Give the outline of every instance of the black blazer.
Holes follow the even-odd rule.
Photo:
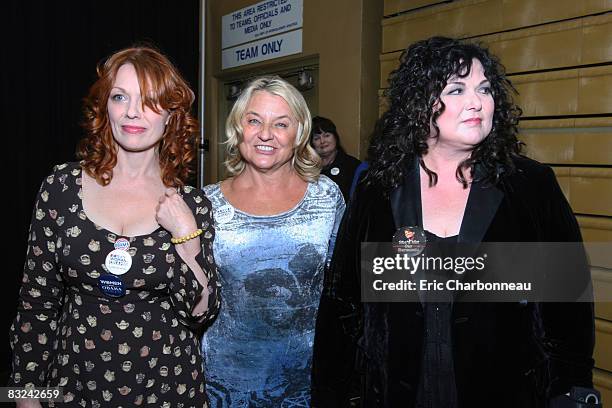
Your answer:
[[[420,379],[423,329],[422,307],[420,303],[360,303],[360,242],[389,242],[399,226],[422,225],[419,168],[416,159],[406,170],[404,182],[387,197],[379,187],[360,183],[346,212],[338,236],[331,267],[327,273],[317,319],[313,360],[312,407],[349,407],[348,399],[360,394],[362,407],[414,407]],[[572,385],[592,387],[594,334],[593,303],[457,303],[453,306],[453,349],[455,376],[460,407],[544,407],[551,397],[567,392]],[[582,242],[581,235],[575,218],[550,168],[527,158],[515,158],[516,171],[503,177],[494,187],[478,181],[472,185],[458,238],[458,242]],[[580,248],[582,254],[576,274],[590,284],[590,274],[584,250]]]

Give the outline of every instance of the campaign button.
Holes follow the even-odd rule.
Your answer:
[[[426,246],[427,239],[423,229],[417,226],[404,226],[397,229],[392,240],[392,245],[397,253],[403,253],[409,256],[416,256],[422,253]]]
[[[115,249],[127,251],[129,249],[130,245],[129,241],[125,238],[121,238],[117,240],[116,240],[114,244],[114,247]]]
[[[224,224],[230,222],[234,216],[235,212],[234,207],[230,205],[223,205],[214,211],[214,219],[217,224]]]
[[[101,291],[107,296],[114,297],[120,297],[125,295],[125,287],[123,281],[118,277],[114,275],[108,274],[104,274],[99,277],[98,282],[98,286]]]
[[[121,275],[127,272],[131,268],[132,262],[132,258],[129,253],[124,250],[116,249],[108,254],[105,260],[105,266],[107,271],[115,275]]]

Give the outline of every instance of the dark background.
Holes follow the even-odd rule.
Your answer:
[[[156,46],[174,62],[197,94],[199,55],[199,0],[89,0],[75,1],[59,0],[5,0],[0,4],[1,62],[1,148],[0,164],[2,168],[1,219],[9,223],[2,226],[4,235],[1,261],[3,309],[0,330],[0,367],[0,386],[5,386],[10,370],[11,355],[7,332],[16,313],[17,297],[25,256],[28,228],[36,193],[44,177],[50,173],[53,165],[75,160],[75,147],[83,135],[80,125],[82,121],[82,100],[96,77],[96,64],[110,54],[138,42],[147,42]]]

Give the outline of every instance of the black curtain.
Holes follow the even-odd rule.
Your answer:
[[[5,385],[10,368],[10,349],[8,341],[8,329],[16,313],[17,295],[25,257],[27,233],[35,196],[43,178],[50,173],[53,165],[74,160],[76,145],[83,135],[80,125],[82,121],[82,100],[96,77],[95,68],[98,62],[113,52],[139,42],[154,44],[174,62],[196,92],[198,82],[199,42],[199,0],[79,0],[71,1],[53,0],[6,0],[0,3],[0,29],[2,33],[1,59],[2,137],[2,185],[3,218],[9,222],[4,231],[2,280],[5,300],[0,343],[0,385]]]

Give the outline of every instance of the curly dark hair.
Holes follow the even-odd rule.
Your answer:
[[[519,154],[522,145],[517,139],[517,126],[522,111],[514,103],[511,96],[517,92],[506,77],[504,67],[484,46],[444,37],[433,37],[414,43],[401,54],[399,68],[391,73],[388,88],[385,93],[389,107],[377,123],[368,153],[370,166],[365,182],[379,184],[387,193],[401,184],[406,165],[416,157],[428,175],[431,186],[437,184],[437,175],[426,167],[422,158],[428,151],[427,139],[431,136],[430,122],[437,133],[433,137],[439,136],[439,129],[435,123],[446,107],[439,96],[452,76],[463,78],[469,75],[473,59],[479,60],[484,68],[484,75],[491,84],[491,91],[494,101],[494,110],[491,133],[473,149],[470,157],[458,165],[456,178],[467,188],[468,184],[462,169],[468,169],[474,176],[474,166],[478,165],[483,170],[481,179],[496,184],[502,173],[511,173],[514,169],[512,158]]]
[[[77,155],[82,161],[83,169],[102,186],[110,183],[117,160],[117,152],[107,111],[107,102],[119,68],[126,64],[133,64],[137,74],[144,106],[158,112],[160,108],[168,111],[170,115],[166,129],[159,146],[159,157],[162,180],[167,187],[183,186],[193,169],[189,166],[196,156],[197,138],[199,133],[198,122],[192,115],[190,110],[195,98],[194,94],[187,83],[166,56],[150,46],[136,46],[124,49],[112,55],[97,67],[98,79],[92,86],[84,102],[84,111],[85,119],[83,126],[86,132],[77,149]]]

